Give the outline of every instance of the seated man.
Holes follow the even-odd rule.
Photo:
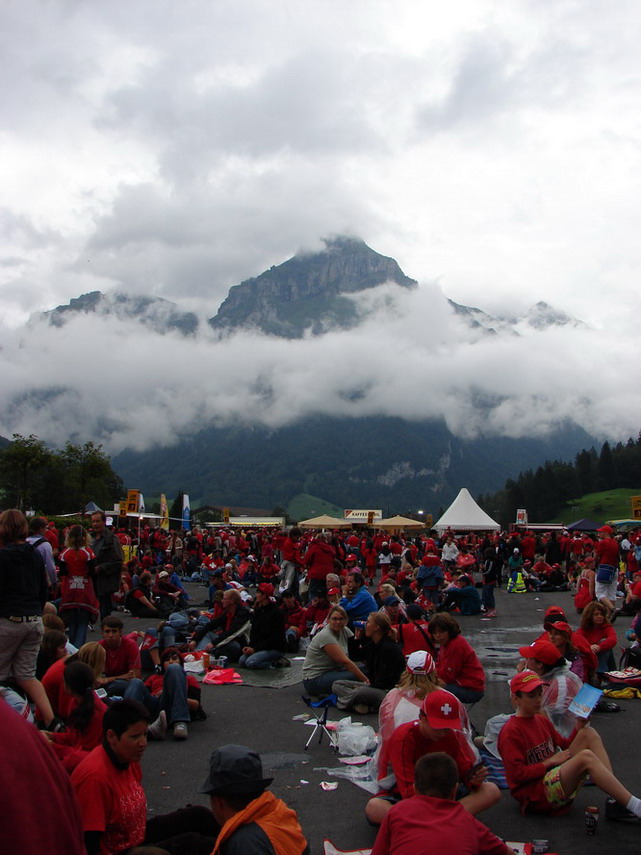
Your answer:
[[[132,638],[122,635],[123,624],[122,619],[115,615],[109,615],[102,620],[102,626],[103,638],[98,643],[105,648],[106,656],[104,672],[106,676],[98,681],[98,685],[105,688],[109,695],[123,695],[129,682],[135,678],[140,678],[141,672],[141,665],[140,652],[137,642]]]
[[[462,574],[457,581],[455,587],[449,588],[443,593],[443,603],[438,610],[449,610],[459,607],[461,615],[475,615],[481,613],[481,601],[479,592],[474,585],[470,577]]]
[[[371,855],[400,855],[405,852],[414,855],[432,855],[438,853],[454,852],[458,855],[514,855],[513,850],[466,810],[456,799],[458,783],[458,770],[455,761],[444,752],[425,754],[417,760],[415,767],[414,788],[415,794],[393,806],[384,818]]]
[[[390,741],[388,754],[393,772],[396,778],[395,789],[388,794],[380,794],[369,800],[366,807],[366,817],[373,824],[380,824],[387,813],[397,801],[414,796],[414,768],[417,760],[425,754],[444,752],[453,758],[457,766],[459,783],[463,785],[460,792],[460,803],[470,813],[475,815],[500,800],[500,790],[493,784],[485,781],[489,770],[477,763],[478,755],[463,734],[461,706],[457,698],[446,690],[438,689],[427,694],[423,702],[418,720],[400,725],[395,731]],[[383,778],[388,770],[382,770]]]
[[[209,773],[200,791],[210,796],[211,812],[221,827],[212,854],[243,855],[250,853],[309,855],[309,847],[301,829],[296,813],[266,789],[274,778],[264,778],[261,760],[257,753],[241,745],[225,745],[212,752],[209,765]]]
[[[264,669],[278,666],[289,666],[290,663],[286,656],[285,621],[282,613],[277,605],[273,596],[275,587],[269,583],[260,583],[256,594],[251,622],[249,645],[243,647],[239,665],[251,669]]]
[[[248,608],[243,605],[240,593],[231,587],[222,594],[222,612],[208,623],[203,626],[197,627],[194,636],[194,642],[190,645],[190,649],[205,650],[211,651],[215,649],[216,655],[226,655],[231,663],[238,662],[242,652],[242,648],[248,644],[245,630],[251,618],[251,614]]]
[[[135,678],[129,681],[124,693],[125,699],[133,700],[142,704],[154,721],[149,730],[152,738],[160,739],[164,737],[168,724],[173,727],[173,736],[177,741],[189,738],[187,724],[190,720],[190,706],[195,710],[199,708],[199,703],[195,702],[195,696],[189,703],[189,685],[188,676],[184,670],[180,653],[176,648],[165,648],[160,660],[161,672],[148,679],[148,686],[140,679]],[[199,689],[197,682],[191,676],[192,688]]]
[[[378,610],[378,606],[374,598],[364,585],[362,573],[354,571],[347,574],[346,593],[340,601],[340,605],[344,608],[347,613],[350,626],[355,621],[366,621],[370,613]]]
[[[576,717],[576,728],[568,738],[561,737],[547,717],[541,715],[543,682],[534,671],[524,670],[510,681],[511,699],[517,713],[504,724],[498,739],[498,747],[505,766],[507,781],[512,795],[518,802],[522,812],[531,811],[536,813],[555,814],[569,810],[588,773],[596,786],[608,794],[621,807],[613,806],[622,813],[629,812],[641,819],[641,800],[630,793],[613,774],[609,758],[598,733],[590,727],[586,719]]]

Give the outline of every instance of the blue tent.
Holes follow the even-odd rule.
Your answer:
[[[588,518],[584,518],[567,525],[566,529],[570,531],[595,531],[603,525]]]

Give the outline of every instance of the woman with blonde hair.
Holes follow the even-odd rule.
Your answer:
[[[103,674],[106,660],[106,649],[97,642],[88,642],[81,647],[77,653],[56,662],[47,670],[42,679],[42,683],[56,715],[63,719],[67,718],[73,710],[76,703],[71,695],[65,691],[64,682],[64,669],[67,664],[76,661],[86,664],[91,668],[94,678],[94,687],[98,684]]]

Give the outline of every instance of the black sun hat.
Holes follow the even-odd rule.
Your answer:
[[[244,746],[233,744],[229,744],[216,749],[211,754],[209,765],[209,774],[199,792],[211,795],[240,794],[261,792],[272,783],[273,778],[263,778],[262,762],[258,753]]]

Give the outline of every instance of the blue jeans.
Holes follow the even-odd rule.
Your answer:
[[[242,651],[241,644],[237,641],[233,640],[216,648],[210,652],[215,656],[227,656],[230,662],[238,662],[241,657]],[[196,650],[201,651],[206,649],[209,644],[216,645],[217,636],[216,633],[208,632],[197,645]]]
[[[483,585],[481,593],[481,598],[483,604],[487,610],[495,610],[495,598],[494,593],[495,587],[494,583]]]
[[[171,664],[166,669],[164,675],[163,690],[160,696],[153,696],[140,679],[134,679],[129,682],[124,693],[124,698],[135,700],[143,704],[153,719],[157,718],[161,710],[165,710],[169,724],[174,724],[178,722],[190,722],[190,715],[187,700],[187,679],[183,668],[177,664]]]
[[[355,676],[345,669],[339,670],[327,672],[312,679],[304,679],[303,683],[306,693],[314,696],[331,694],[333,682],[340,680],[358,680]]]
[[[87,637],[90,616],[88,610],[78,608],[68,610],[64,610],[63,615],[67,624],[69,640],[71,644],[78,648],[85,644]]]
[[[478,702],[484,695],[484,691],[480,690],[476,690],[469,688],[460,686],[456,684],[447,684],[443,687],[458,698],[461,702],[465,704]]]
[[[265,669],[269,668],[277,661],[285,655],[283,651],[273,650],[262,650],[249,655],[245,654],[241,655],[239,662],[239,666],[251,669]]]

